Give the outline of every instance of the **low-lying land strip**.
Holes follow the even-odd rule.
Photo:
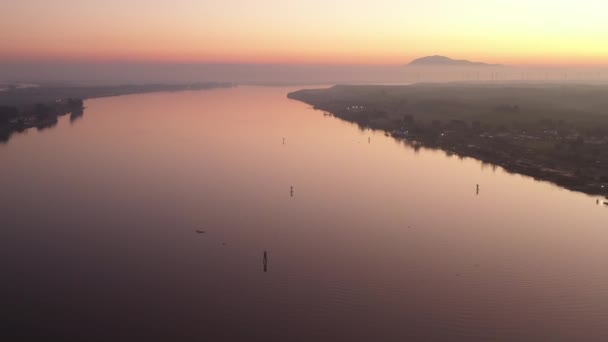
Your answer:
[[[525,84],[454,84],[422,84],[403,86],[337,86],[326,89],[305,89],[288,94],[289,98],[300,100],[344,120],[356,123],[361,127],[383,130],[397,139],[403,139],[415,146],[439,148],[458,155],[473,157],[486,162],[501,166],[508,171],[520,173],[557,184],[566,188],[591,194],[608,195],[608,86],[587,85]]]
[[[61,115],[70,114],[74,117],[82,116],[84,109],[83,100],[93,98],[164,91],[172,91],[195,90],[229,87],[234,85],[227,83],[198,83],[194,84],[169,85],[165,84],[130,85],[114,86],[70,86],[8,87],[0,92],[0,143],[8,141],[13,133],[20,132],[33,127],[43,129],[55,125]]]

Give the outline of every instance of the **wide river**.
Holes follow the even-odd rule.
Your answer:
[[[2,329],[16,337],[54,341],[67,337],[81,341],[420,341],[461,340],[608,341],[608,207],[594,197],[574,192],[439,151],[411,148],[378,132],[366,131],[285,97],[296,88],[268,87],[240,87],[220,90],[149,94],[87,100],[84,117],[72,122],[64,116],[55,128],[18,134],[0,148],[0,186]]]

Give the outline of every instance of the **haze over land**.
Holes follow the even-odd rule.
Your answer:
[[[0,83],[18,83],[23,82],[40,83],[76,83],[84,85],[97,85],[135,83],[231,82],[241,84],[268,85],[295,84],[355,84],[392,83],[399,84],[419,82],[472,81],[492,81],[527,82],[531,81],[601,83],[608,83],[608,68],[593,67],[529,67],[507,66],[502,67],[436,66],[406,66],[402,63],[398,65],[322,65],[312,64],[300,65],[278,64],[205,64],[125,63],[65,63],[0,63]]]

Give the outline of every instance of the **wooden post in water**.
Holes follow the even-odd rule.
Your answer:
[[[267,253],[265,250],[263,253],[263,271],[266,272],[267,272],[268,259],[267,258]]]

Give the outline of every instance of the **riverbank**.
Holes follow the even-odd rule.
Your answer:
[[[30,128],[44,129],[57,124],[59,116],[70,114],[73,119],[80,117],[84,114],[84,108],[83,101],[87,99],[105,97],[166,91],[174,91],[197,90],[232,87],[235,85],[228,83],[196,83],[194,84],[180,84],[176,85],[160,84],[110,86],[77,86],[55,85],[31,87],[10,87],[0,93],[0,143],[7,142],[14,133],[24,131]]]
[[[608,196],[608,101],[605,96],[608,91],[608,86],[537,84],[423,84],[407,86],[336,86],[331,88],[301,90],[288,94],[289,98],[304,102],[344,120],[358,124],[362,128],[382,130],[396,139],[401,139],[416,147],[438,148],[463,157],[470,157],[502,167],[507,171],[526,175],[554,183],[565,188],[594,195]]]

